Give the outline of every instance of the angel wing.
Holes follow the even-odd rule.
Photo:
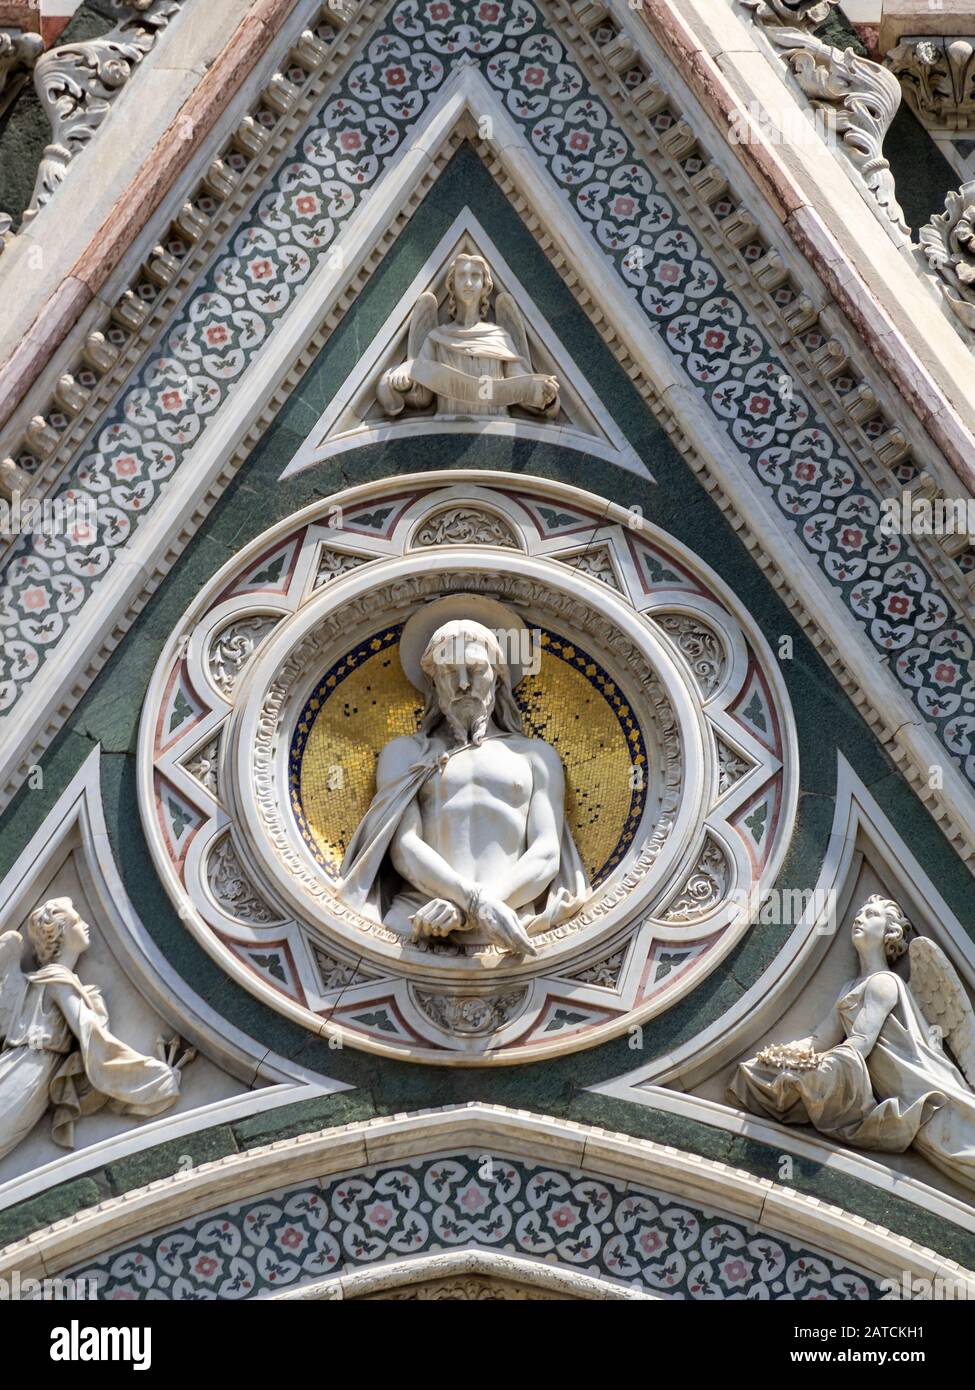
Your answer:
[[[409,368],[420,353],[430,332],[438,325],[439,309],[436,297],[432,292],[426,291],[419,296],[411,314],[408,332],[407,358],[403,366]],[[430,403],[433,395],[425,388],[414,383],[404,391],[393,386],[390,379],[398,369],[394,367],[383,373],[377,387],[377,399],[384,412],[391,416],[400,415],[406,404],[424,406]]]
[[[527,333],[523,317],[513,297],[506,291],[501,291],[496,295],[495,310],[497,323],[510,337],[517,353],[524,360],[529,371],[531,370],[531,359]]]
[[[421,294],[418,298],[411,315],[408,337],[408,356],[411,361],[418,356],[430,332],[437,327],[439,314],[436,296],[428,291]]]
[[[916,937],[911,943],[909,957],[911,969],[910,988],[929,1026],[939,1030],[970,1085],[975,1089],[975,1014],[965,989],[949,959],[935,941],[927,937]]]
[[[27,982],[20,965],[24,941],[19,931],[12,930],[0,935],[0,1040],[5,1038],[20,1012],[27,989]]]

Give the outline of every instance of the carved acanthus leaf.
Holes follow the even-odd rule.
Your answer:
[[[755,15],[765,24],[768,37],[781,53],[814,108],[821,112],[839,139],[839,146],[890,223],[907,238],[911,234],[896,195],[895,181],[889,163],[883,155],[883,142],[901,102],[901,87],[893,73],[871,60],[858,55],[852,48],[836,49],[804,28],[784,27],[774,22],[791,8],[779,0],[770,0],[776,7],[775,14],[763,15],[759,7]]]
[[[716,741],[719,771],[719,794],[722,795],[740,780],[754,765],[739,754],[718,737]]]
[[[34,72],[34,85],[51,122],[52,140],[43,153],[31,201],[22,219],[26,223],[37,215],[63,180],[72,159],[90,142],[110,113],[112,103],[155,42],[158,34],[179,11],[184,0],[155,0],[151,5],[138,7],[142,13],[128,17],[104,36],[51,50],[38,60]]]
[[[366,563],[365,557],[323,547],[319,557],[315,586],[317,588]]]
[[[489,545],[517,549],[521,547],[511,527],[501,518],[486,510],[469,506],[456,506],[436,513],[422,524],[412,542],[414,549],[445,545],[463,544],[474,545]]]
[[[810,30],[815,29],[827,21],[841,0],[743,0],[745,6],[753,11],[757,20],[766,25],[784,24]]]
[[[358,962],[349,962],[341,959],[320,947],[314,946],[313,951],[324,991],[340,990],[381,978],[377,973],[363,970]]]
[[[262,925],[281,920],[258,894],[242,866],[230,836],[226,833],[211,852],[207,864],[207,878],[210,890],[219,906],[229,916],[248,923]]]
[[[681,891],[665,912],[663,920],[667,922],[684,922],[698,918],[714,910],[725,897],[728,889],[730,870],[726,856],[720,846],[712,837],[708,836],[696,866]]]
[[[885,56],[885,65],[897,76],[908,104],[923,123],[958,130],[967,129],[975,117],[975,37],[905,37]]]
[[[526,987],[495,995],[466,995],[440,993],[414,989],[413,994],[414,1000],[422,1012],[444,1031],[465,1036],[480,1036],[497,1031],[517,1016],[526,1001],[529,992]]]
[[[216,798],[218,787],[217,777],[219,750],[219,735],[217,735],[195,753],[185,764],[186,770]]]
[[[666,614],[656,619],[661,628],[672,638],[690,665],[694,677],[703,697],[707,700],[719,686],[726,666],[724,646],[718,636],[698,618],[682,614]]]
[[[606,957],[590,963],[566,977],[584,983],[610,989],[617,989],[628,949],[624,946]]]
[[[596,546],[567,558],[562,562],[590,577],[598,580],[617,591],[622,591],[616,575],[608,546]]]
[[[959,191],[948,193],[945,212],[934,217],[919,233],[921,247],[930,265],[938,276],[943,296],[958,319],[970,330],[975,331],[975,181],[964,184]]]
[[[208,661],[210,673],[215,685],[227,699],[231,698],[237,681],[244,667],[260,643],[276,624],[279,619],[268,615],[255,615],[236,620],[223,629],[212,642]]]

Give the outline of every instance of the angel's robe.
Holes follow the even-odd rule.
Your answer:
[[[912,1146],[933,1164],[966,1185],[975,1186],[975,1094],[934,1037],[905,981],[892,972],[881,972],[896,984],[897,997],[867,1058],[847,1042],[830,1049],[816,1068],[804,1071],[774,1070],[755,1059],[739,1065],[730,1093],[751,1110],[787,1123],[811,1124],[827,1137],[860,1149],[900,1153]],[[836,1006],[847,1038],[853,1034],[867,985],[878,973],[848,989]]]
[[[54,1106],[52,1137],[61,1147],[72,1148],[75,1120],[108,1106],[112,1111],[144,1118],[158,1115],[177,1102],[180,1086],[180,1072],[159,1059],[143,1055],[114,1036],[108,1029],[108,1017],[99,989],[84,985],[72,971],[53,962],[27,977],[28,986],[23,1003],[7,1033],[0,1056],[0,1158],[17,1146],[36,1125],[50,1104]]]
[[[519,376],[527,377],[531,366],[520,356],[510,335],[498,325],[482,322],[467,328],[453,322],[433,328],[427,335],[422,348],[414,362],[412,375],[415,382],[433,391],[438,396],[438,414],[506,416],[508,405],[519,402],[505,399],[489,384],[509,378],[508,363],[520,364]],[[425,364],[439,364],[449,369],[446,375]],[[514,395],[518,394],[517,383],[507,388]],[[527,379],[523,390],[527,400]]]

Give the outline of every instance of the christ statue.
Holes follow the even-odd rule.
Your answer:
[[[418,734],[391,739],[378,756],[375,798],[352,839],[342,866],[340,892],[343,899],[413,942],[464,934],[471,944],[492,944],[512,954],[537,954],[532,936],[572,915],[590,893],[587,877],[566,821],[564,773],[558,752],[544,741],[526,736],[514,697],[512,671],[496,631],[472,618],[463,617],[438,624],[421,650],[419,668],[429,685],[426,708]],[[457,605],[455,600],[439,600],[430,609]],[[428,625],[437,616],[420,610]]]

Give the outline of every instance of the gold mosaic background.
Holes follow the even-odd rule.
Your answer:
[[[582,669],[553,654],[545,634],[539,675],[525,677],[516,692],[528,733],[551,743],[560,753],[566,776],[568,820],[577,846],[591,878],[618,862],[628,847],[640,815],[631,806],[631,766],[643,756],[635,749],[640,736],[619,691],[603,678],[597,683],[593,663]],[[326,868],[337,874],[348,844],[375,791],[375,765],[378,752],[390,738],[416,732],[424,706],[404,674],[396,644],[355,655],[353,669],[327,694],[308,722],[307,733],[299,726],[305,746],[291,784],[296,814],[316,846]],[[585,655],[554,638],[566,659]]]

